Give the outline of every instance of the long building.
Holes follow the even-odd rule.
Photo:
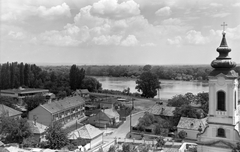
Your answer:
[[[11,89],[1,90],[1,96],[13,97],[14,98],[18,99],[18,101],[22,102],[22,100],[26,97],[28,97],[38,95],[44,95],[50,92],[48,91],[50,90],[45,89],[41,89],[29,88],[24,88],[20,87],[17,89]]]
[[[79,96],[74,96],[72,97],[67,97],[62,100],[57,101],[40,105],[31,111],[30,111],[28,116],[29,120],[33,120],[40,123],[45,125],[48,126],[57,121],[63,124],[63,125],[73,120],[81,119],[81,118],[85,117],[84,111],[85,109],[85,102],[83,98]]]

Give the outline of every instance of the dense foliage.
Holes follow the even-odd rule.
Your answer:
[[[44,104],[46,101],[44,96],[38,95],[37,96],[27,97],[24,99],[24,104],[25,102],[27,111],[30,111],[35,108],[41,104]]]
[[[157,89],[160,89],[160,83],[158,78],[155,74],[150,71],[144,71],[136,81],[137,87],[136,85],[136,89],[140,92],[142,92],[142,97],[152,98],[157,95]]]
[[[209,100],[208,93],[199,93],[196,95],[195,95],[191,93],[187,93],[184,95],[179,95],[175,96],[171,99],[168,100],[168,105],[166,106],[171,106],[176,107],[176,110],[174,112],[174,116],[180,118],[181,116],[185,117],[194,118],[202,118],[207,116],[208,112],[208,102]],[[197,108],[195,107],[198,106]],[[197,106],[194,106],[195,105]]]
[[[0,131],[0,133],[3,137],[5,142],[8,143],[17,143],[22,144],[23,140],[32,136],[32,133],[29,125],[27,121],[27,119],[22,119],[24,118],[18,119],[14,119],[9,117],[5,115],[4,117],[2,114],[1,118]]]
[[[79,70],[79,68],[75,65],[66,68],[65,66],[55,67],[39,67],[34,64],[20,63],[15,62],[11,63],[7,62],[8,63],[0,64],[0,89],[10,89],[22,87],[35,88],[40,88],[49,89],[49,91],[55,94],[58,98],[62,98],[66,96],[71,95],[72,90],[83,88],[91,89],[91,90],[101,89],[101,85],[96,79],[87,77],[84,81],[85,74],[85,70],[83,68]]]
[[[67,133],[62,129],[62,125],[60,123],[56,122],[57,123],[53,123],[51,126],[50,125],[48,129],[47,127],[46,134],[46,138],[49,142],[49,148],[54,149],[60,149],[68,145],[69,143],[69,141],[67,137]]]
[[[82,82],[85,76],[85,71],[82,67],[82,69],[79,69],[76,65],[72,65],[70,71],[69,76],[70,82],[70,86],[72,90],[80,89],[82,84]]]

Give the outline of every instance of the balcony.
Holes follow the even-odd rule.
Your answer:
[[[221,116],[227,115],[227,112],[225,111],[216,111],[217,116],[218,115],[223,115]]]

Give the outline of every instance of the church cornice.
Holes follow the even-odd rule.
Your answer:
[[[215,144],[222,143],[226,145],[226,146],[232,149],[236,148],[237,147],[233,144],[227,141],[223,140],[214,140],[210,141],[204,141],[206,142],[200,141],[195,142],[199,145],[211,146],[218,147],[222,147],[226,148],[223,146],[217,145]]]

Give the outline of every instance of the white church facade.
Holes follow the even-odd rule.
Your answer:
[[[197,151],[200,152],[232,152],[237,145],[240,141],[240,126],[239,121],[240,115],[238,107],[238,87],[239,83],[238,81],[239,75],[233,69],[236,65],[236,63],[232,61],[228,54],[231,50],[227,44],[225,31],[223,31],[223,35],[222,40],[220,45],[217,49],[217,52],[219,52],[219,56],[213,61],[212,61],[211,65],[214,69],[209,75],[209,107],[208,126],[203,130],[201,130],[201,125],[198,131],[203,132],[198,134]]]

